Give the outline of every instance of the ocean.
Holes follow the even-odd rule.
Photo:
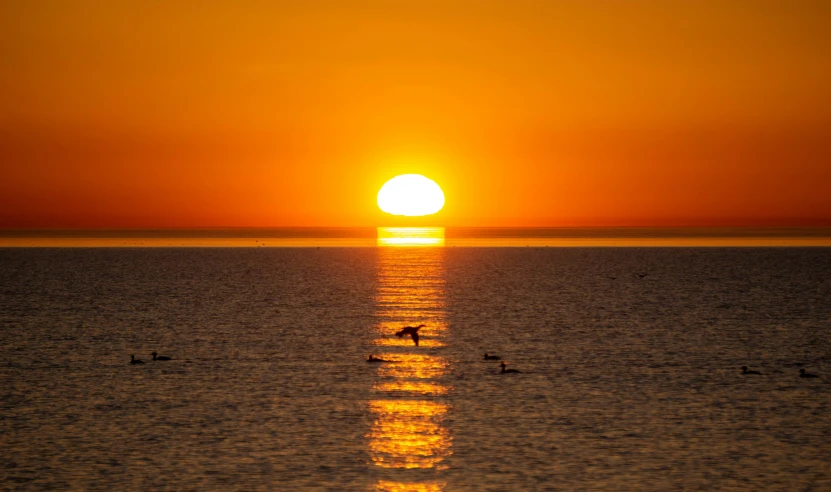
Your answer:
[[[820,247],[484,247],[84,248],[0,248],[0,487],[5,490],[377,490],[381,491],[558,490],[831,490],[831,249]],[[396,331],[421,324],[419,345]],[[499,359],[520,372],[501,374]],[[151,361],[154,350],[172,361]],[[801,379],[800,368],[820,377]],[[742,375],[742,365],[762,374]],[[367,363],[370,354],[387,362]],[[129,364],[131,354],[145,363]]]

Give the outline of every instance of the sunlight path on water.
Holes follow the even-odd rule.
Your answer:
[[[378,285],[375,301],[376,333],[372,346],[384,349],[378,356],[387,361],[377,366],[373,391],[376,396],[367,404],[372,424],[366,435],[372,463],[375,489],[379,491],[440,491],[446,487],[441,473],[447,469],[446,459],[452,455],[452,437],[444,422],[452,407],[442,398],[453,390],[444,381],[451,369],[449,360],[439,354],[445,344],[447,328],[445,301],[444,248],[422,247],[426,245],[443,246],[443,229],[438,237],[435,230],[417,229],[410,240],[403,228],[389,233],[389,242],[382,241],[380,230],[377,273]],[[415,326],[425,324],[419,331],[419,346],[408,336],[398,338],[394,334],[405,326]]]

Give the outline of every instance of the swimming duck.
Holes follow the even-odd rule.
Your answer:
[[[749,370],[748,369],[746,366],[742,366],[742,374],[745,375],[760,375],[761,373],[757,371]]]
[[[131,360],[130,364],[144,364],[144,362],[143,361],[139,359],[135,359],[134,355],[131,355]]]
[[[499,356],[495,355],[490,355],[487,353],[485,353],[484,356],[484,360],[499,360],[500,358]]]
[[[368,358],[367,357],[367,362],[389,362],[385,360],[374,356],[373,354],[370,354]]]
[[[410,335],[416,346],[420,345],[419,344],[419,339],[418,330],[426,325],[422,324],[414,327],[409,326],[405,327],[401,330],[395,333],[396,336],[400,338],[406,335]]]
[[[804,370],[806,369],[800,369],[800,377],[803,378],[818,378],[819,376],[815,374],[808,373]]]
[[[167,361],[171,360],[171,358],[166,356],[157,356],[157,354],[158,353],[154,352],[152,354],[152,360],[155,361]]]
[[[521,371],[514,369],[506,369],[507,365],[503,360],[501,363],[501,374],[508,373],[520,373]]]

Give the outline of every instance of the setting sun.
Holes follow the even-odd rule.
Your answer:
[[[421,216],[433,214],[439,211],[443,208],[445,201],[444,193],[436,182],[422,175],[416,174],[403,174],[395,177],[386,182],[378,192],[377,201],[379,208],[383,211],[392,215],[415,216]]]

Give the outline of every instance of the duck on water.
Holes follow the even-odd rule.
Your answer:
[[[371,363],[378,362],[376,363],[388,362],[387,360],[377,357],[376,357],[372,354],[370,354],[366,361],[370,363]]]
[[[173,360],[169,357],[165,356],[158,356],[156,351],[151,354],[152,356],[152,360],[155,361],[166,361]]]
[[[514,369],[507,369],[507,363],[503,361],[501,363],[501,370],[500,374],[511,373],[521,373],[521,371]]]
[[[135,359],[135,355],[131,355],[131,359],[130,364],[134,365],[137,364],[144,364],[144,362],[143,361],[139,359]]]
[[[742,375],[760,375],[761,373],[757,371],[753,370],[748,370],[747,366],[742,366]]]

